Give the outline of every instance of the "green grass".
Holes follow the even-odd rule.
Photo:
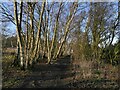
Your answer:
[[[13,59],[14,61],[15,56],[11,55],[4,55],[2,58],[2,85],[3,83],[2,87],[5,88],[10,88],[15,86],[19,84],[19,82],[20,84],[22,80],[23,82],[23,78],[31,72],[25,71],[21,71],[19,67],[13,67],[12,65]]]
[[[94,74],[100,75],[102,72],[100,70],[96,70],[95,69]]]

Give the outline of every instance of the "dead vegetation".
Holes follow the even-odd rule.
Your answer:
[[[13,56],[6,56],[4,57],[3,58],[3,88],[41,88],[45,88],[49,87],[54,88],[56,87],[61,88],[118,88],[118,67],[113,67],[113,66],[109,64],[97,65],[98,64],[91,62],[93,61],[79,61],[72,63],[70,63],[70,59],[71,60],[69,56],[61,58],[52,64],[50,65],[45,64],[45,62],[39,62],[39,64],[37,64],[30,70],[25,71],[21,71],[19,67],[17,68],[11,66],[11,63],[13,59]]]

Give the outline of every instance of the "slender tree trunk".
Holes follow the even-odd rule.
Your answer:
[[[44,1],[42,4],[42,7],[40,17],[38,29],[36,38],[35,47],[33,51],[33,54],[30,62],[31,66],[34,58],[35,58],[37,51],[38,48],[40,35],[41,29],[42,18],[43,16],[45,5],[45,0]]]
[[[47,47],[47,28],[46,30],[47,25],[46,18],[47,20],[46,16],[47,18],[46,14],[47,16],[46,11],[45,9],[45,17],[44,15],[45,18],[43,22],[43,26],[44,34],[43,32],[44,38],[43,50],[42,55],[42,60],[44,58],[46,53]]]
[[[29,39],[28,34],[28,14],[29,14],[27,10],[27,12],[26,25],[26,38],[25,42],[26,40],[25,48],[25,52],[26,58],[25,67],[27,70],[28,67],[28,62],[29,64],[28,60],[29,58],[29,54],[28,51],[29,53],[28,46],[28,41],[29,43],[28,37]]]
[[[50,61],[51,57],[51,56],[49,44],[49,32],[47,32],[47,54],[48,60],[47,64],[49,64],[51,60]]]
[[[46,51],[47,47],[46,49],[47,45],[47,32],[45,28],[44,37],[44,42],[43,49],[42,60],[44,58],[46,54]]]
[[[54,29],[54,33],[51,46],[50,53],[50,55],[53,55],[52,54],[52,52],[54,56],[55,51],[55,49],[53,50],[55,42],[57,32],[58,26],[59,22],[58,24],[59,20],[59,17],[62,5],[62,4],[61,2],[58,13],[57,14],[56,21]],[[53,56],[49,56],[51,57],[50,58],[50,60],[53,59]]]
[[[58,57],[60,53],[64,43],[65,43],[67,35],[68,34],[70,25],[73,19],[75,12],[76,14],[76,10],[78,6],[78,4],[76,3],[73,4],[74,10],[74,11],[71,10],[69,18],[65,27],[65,33],[62,40],[56,55],[55,58],[59,58]],[[72,13],[73,11],[73,15]]]
[[[14,12],[16,24],[17,25],[16,28],[18,41],[20,50],[20,64],[22,69],[24,67],[23,54],[22,40],[21,31],[21,23],[22,19],[21,21],[22,17],[22,10],[23,2],[21,2],[20,10],[21,8],[20,13],[20,20],[18,20],[17,6],[17,4],[16,0],[15,0],[14,5]]]
[[[31,36],[31,47],[30,51],[32,54],[32,51],[34,47],[33,48],[34,44],[34,20],[33,22],[34,16],[34,8],[35,4],[30,3],[30,24]]]

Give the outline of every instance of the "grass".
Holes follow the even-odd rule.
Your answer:
[[[101,71],[100,70],[96,70],[95,69],[94,74],[100,75],[101,73]]]
[[[13,87],[13,86],[18,84],[21,83],[21,80],[14,78],[8,78],[7,80],[3,81],[3,87],[8,88]]]
[[[14,67],[11,65],[15,57],[14,55],[3,55],[2,58],[2,87],[5,88],[11,88],[11,87],[16,85],[20,83],[23,77],[24,77],[30,73],[27,71],[21,71],[20,68],[16,67]]]
[[[77,78],[77,81],[70,84],[69,84],[62,86],[59,87],[65,87],[69,88],[67,87],[73,88],[71,87],[78,88],[118,88],[117,79],[118,81],[118,66],[114,67],[109,64],[99,65],[99,67],[97,70],[95,66],[94,68],[92,62],[84,62],[84,61],[80,63],[80,67],[77,67],[77,69],[74,69],[80,71],[79,78]],[[40,77],[40,76],[36,74],[41,72],[40,69],[37,71],[35,71],[35,69],[32,71],[21,71],[19,67],[12,67],[11,64],[13,61],[15,57],[16,56],[10,55],[3,55],[2,60],[3,66],[2,64],[3,68],[2,66],[3,72],[3,79],[2,84],[3,82],[3,88],[10,88],[18,86],[25,81],[26,77],[27,77],[31,74],[35,72],[37,77],[30,77],[34,79],[35,79],[39,77]],[[82,73],[84,73],[86,76],[89,72],[91,76],[83,78]],[[46,73],[44,76],[44,78],[48,78]],[[49,68],[45,66],[47,70],[49,69],[51,68]],[[29,81],[32,81],[30,80],[25,82],[29,83]],[[51,74],[56,72],[52,71],[54,72],[50,71],[52,72]],[[38,82],[36,81],[32,80],[36,83]],[[43,72],[45,68],[44,68],[42,72]],[[82,70],[84,70],[84,72],[81,71]],[[60,72],[61,73],[60,71],[58,74],[58,76]],[[52,75],[51,78],[53,78]],[[41,67],[43,68],[42,65]],[[77,64],[79,64],[78,62]],[[59,68],[58,66],[57,68]],[[62,69],[64,69],[63,67]],[[39,80],[38,81],[39,83]]]

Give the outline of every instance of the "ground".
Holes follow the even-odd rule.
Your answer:
[[[87,68],[85,70],[81,63],[79,65],[75,63],[76,64],[71,63],[72,61],[73,60],[69,57],[71,56],[66,56],[59,59],[54,63],[52,64],[40,63],[43,61],[39,60],[39,63],[35,64],[33,69],[24,71],[22,71],[17,67],[13,67],[12,68],[11,63],[14,57],[13,55],[9,55],[9,57],[7,56],[3,56],[3,88],[112,88],[114,89],[119,87],[118,84],[118,75],[117,71],[118,69],[119,68],[108,65],[107,71],[103,70],[105,67],[102,69],[101,67],[98,71],[98,69],[92,69],[91,73],[89,70],[91,69]],[[90,74],[90,75],[88,74],[89,72]]]

